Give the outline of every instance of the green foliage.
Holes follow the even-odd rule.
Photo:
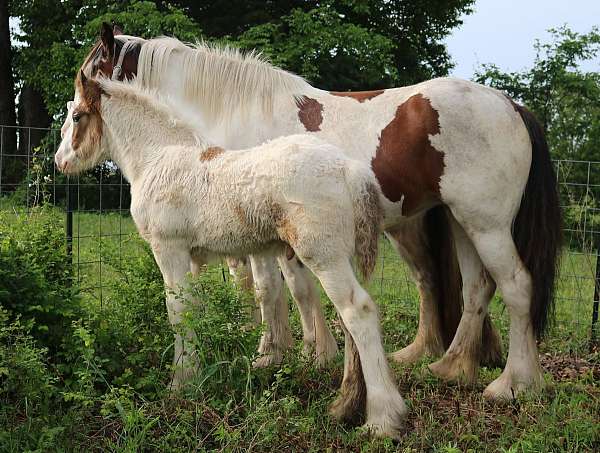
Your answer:
[[[81,315],[79,300],[71,286],[72,274],[71,262],[65,248],[64,217],[46,207],[41,207],[26,213],[0,211],[0,307],[7,311],[13,319],[19,317],[24,325],[31,330],[32,336],[42,344],[49,348],[52,355],[60,352],[64,346],[65,335],[68,337],[72,321]]]
[[[259,48],[275,64],[300,74],[318,86],[327,89],[355,89],[390,86],[399,78],[393,59],[394,44],[392,40],[365,27],[349,22],[339,13],[330,6],[322,6],[307,12],[297,9],[282,18],[280,24],[270,23],[262,24],[251,28],[240,36],[238,43],[242,48],[251,49]],[[379,56],[374,60],[373,55]]]
[[[177,297],[184,297],[198,303],[188,304],[189,308],[181,327],[191,328],[196,334],[194,341],[200,371],[192,385],[194,395],[198,395],[219,407],[228,407],[240,400],[251,400],[252,372],[252,360],[257,350],[261,329],[253,325],[250,317],[252,300],[251,295],[238,291],[230,284],[217,279],[209,272],[204,272],[198,278],[190,279],[188,291],[178,293]]]
[[[532,68],[521,72],[505,73],[493,64],[486,64],[475,74],[475,80],[505,91],[512,97],[520,101],[533,111],[545,127],[554,158],[599,161],[600,154],[600,74],[596,72],[587,72],[581,69],[582,63],[597,58],[600,53],[600,31],[596,28],[585,34],[579,34],[566,27],[550,30],[553,40],[549,43],[542,43],[538,40],[535,45],[536,57]]]
[[[273,57],[277,56],[276,62],[285,68],[301,74],[320,87],[335,90],[383,88],[411,84],[437,76],[446,75],[453,65],[443,40],[453,29],[462,23],[461,16],[472,12],[473,0],[432,1],[424,0],[347,0],[307,1],[291,0],[274,2],[244,1],[222,1],[198,2],[187,0],[174,0],[194,18],[209,37],[228,37],[233,40],[239,40],[243,47],[255,47]]]
[[[7,311],[0,308],[0,407],[6,408],[11,407],[15,413],[24,413],[37,411],[42,404],[47,402],[54,389],[52,385],[56,382],[56,378],[52,376],[46,364],[46,349],[39,346],[35,340],[30,336],[27,328],[23,326],[19,319],[12,320]],[[1,417],[9,415],[0,410]]]

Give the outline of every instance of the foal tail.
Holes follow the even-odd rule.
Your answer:
[[[528,179],[523,195],[519,210],[514,221],[512,235],[521,258],[532,277],[533,291],[530,316],[533,328],[538,338],[542,336],[554,316],[554,285],[558,267],[560,250],[562,242],[562,219],[556,178],[542,126],[531,112],[524,107],[513,103],[514,108],[520,115],[528,131],[532,146],[532,160]]]
[[[357,259],[358,269],[365,279],[369,278],[373,271],[376,263],[378,252],[378,244],[383,213],[379,197],[379,191],[375,183],[373,175],[370,170],[361,165],[347,167],[346,178],[347,184],[350,189],[354,210],[355,238],[355,252]]]

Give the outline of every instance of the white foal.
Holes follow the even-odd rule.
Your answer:
[[[376,306],[356,279],[350,262],[356,253],[358,265],[365,275],[371,272],[375,263],[380,224],[382,217],[381,196],[373,172],[368,166],[344,156],[338,148],[306,135],[287,136],[248,150],[230,151],[206,145],[191,126],[174,116],[172,109],[131,85],[105,80],[89,81],[81,71],[77,83],[79,97],[55,159],[57,166],[66,173],[78,173],[107,158],[115,161],[131,184],[131,213],[139,232],[150,244],[164,277],[171,323],[178,324],[184,308],[171,292],[184,284],[192,261],[196,266],[214,256],[242,256],[254,253],[253,271],[270,264],[259,259],[271,256],[274,250],[290,247],[302,262],[317,276],[341,317],[358,350],[366,394],[366,425],[379,435],[397,436],[406,408],[397,389],[383,350]],[[186,332],[183,339],[177,336],[176,353],[182,357],[176,381],[180,383],[193,372],[193,353],[189,345],[194,332]],[[277,314],[262,313],[267,318]],[[182,145],[169,145],[176,140]]]

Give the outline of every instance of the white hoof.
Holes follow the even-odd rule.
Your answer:
[[[388,437],[394,439],[399,440],[401,435],[401,431],[408,411],[404,402],[399,394],[395,396],[391,396],[379,410],[373,408],[367,410],[367,420],[363,427],[371,432],[375,437]]]
[[[544,388],[544,383],[543,374],[539,368],[529,373],[518,376],[516,373],[507,368],[503,372],[500,376],[487,386],[483,393],[485,398],[496,400],[509,400],[513,399],[520,394],[528,391],[537,392]]]

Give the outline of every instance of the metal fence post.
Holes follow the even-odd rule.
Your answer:
[[[599,314],[600,296],[600,241],[596,240],[595,242],[596,256],[595,283],[594,295],[592,313],[591,329],[590,342],[590,349],[594,347],[595,344],[597,344],[598,340],[596,333],[598,321]]]
[[[70,178],[67,176],[66,191],[66,245],[67,255],[72,259],[72,253],[73,231],[73,218],[74,202],[71,190]]]

